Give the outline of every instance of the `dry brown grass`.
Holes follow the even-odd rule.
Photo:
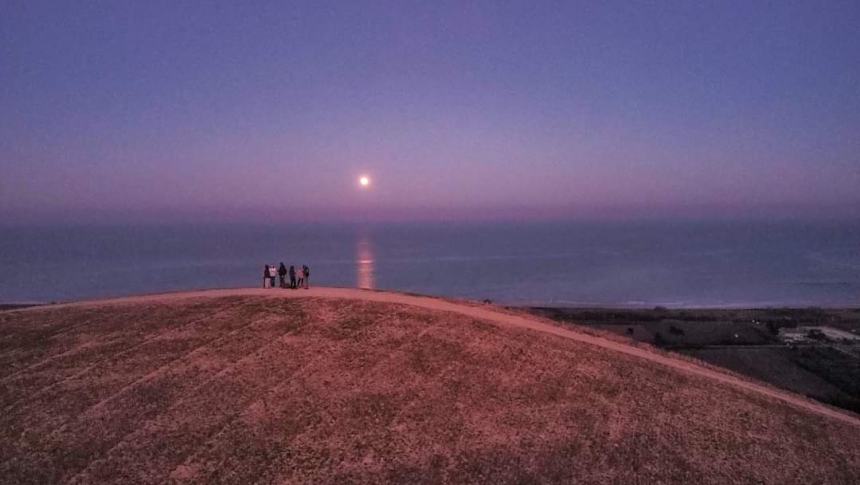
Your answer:
[[[499,326],[460,315],[391,304],[341,300],[231,297],[0,313],[0,481],[8,483],[74,482],[78,483],[195,481],[203,483],[292,482],[642,482],[857,483],[860,479],[860,433],[856,428],[748,391],[587,344],[531,330]]]

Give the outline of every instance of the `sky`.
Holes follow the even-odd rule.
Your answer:
[[[0,222],[85,221],[540,219],[771,217],[857,217],[860,205],[860,2],[850,1],[468,2],[233,2],[153,1],[55,2],[3,0],[0,16]],[[365,173],[373,180],[369,188],[361,190],[356,180]]]

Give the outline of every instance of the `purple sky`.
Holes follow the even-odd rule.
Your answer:
[[[4,0],[0,18],[0,222],[138,220],[521,218],[849,216],[860,213],[860,1],[586,2],[305,2],[51,2]],[[355,180],[363,172],[373,177],[372,191],[359,191]]]

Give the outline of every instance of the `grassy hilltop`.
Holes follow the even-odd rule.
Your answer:
[[[10,483],[63,482],[88,483],[243,482],[572,482],[797,482],[857,483],[860,479],[860,428],[745,389],[560,336],[443,311],[392,303],[319,297],[313,290],[286,298],[266,296],[179,297],[64,307],[48,307],[0,313],[0,481]]]

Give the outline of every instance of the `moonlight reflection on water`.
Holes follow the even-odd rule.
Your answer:
[[[371,289],[375,289],[374,260],[374,255],[372,242],[369,236],[365,233],[358,238],[356,248],[356,262],[357,284],[358,288]]]

